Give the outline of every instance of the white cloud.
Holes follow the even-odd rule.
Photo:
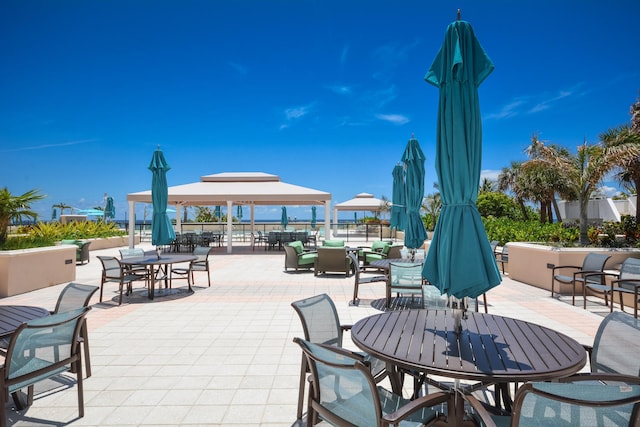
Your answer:
[[[519,114],[518,108],[526,102],[519,100],[515,100],[510,103],[502,107],[500,111],[486,115],[484,118],[487,119],[497,119],[497,120],[511,117],[515,116]]]
[[[398,114],[377,114],[376,117],[377,118],[383,121],[386,121],[395,124],[399,125],[403,125],[409,122],[411,120],[405,116]]]
[[[285,109],[285,116],[287,120],[299,119],[300,118],[306,115],[311,111],[312,105],[308,105],[306,106],[302,106],[289,108]]]
[[[501,170],[482,170],[480,175],[481,181],[485,178],[486,178],[492,181],[497,181],[499,176],[501,172]]]
[[[83,144],[87,143],[96,142],[98,139],[87,139],[85,140],[69,141],[60,143],[42,144],[42,145],[23,147],[12,149],[0,150],[0,152],[17,152],[22,151],[37,150],[49,148],[53,148],[67,146]]]

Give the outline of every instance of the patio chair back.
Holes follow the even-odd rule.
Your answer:
[[[422,296],[422,288],[423,284],[422,271],[422,263],[397,263],[391,262],[389,266],[389,279],[387,283],[387,302],[387,308],[390,305],[391,295],[395,292],[399,294],[410,294],[412,297],[416,295]]]
[[[600,325],[596,334],[591,355],[591,372],[615,373],[636,376],[640,376],[640,333],[640,321],[632,316],[622,312],[613,312],[606,316]]]
[[[59,296],[53,313],[60,313],[73,310],[87,306],[92,296],[100,288],[97,286],[88,285],[71,282],[62,290]]]
[[[342,346],[343,332],[340,323],[336,307],[332,299],[326,294],[322,294],[293,302],[292,306],[300,318],[303,328],[305,340],[316,343],[339,346]]]
[[[583,262],[582,271],[588,271],[599,272],[603,271],[605,265],[607,261],[610,257],[610,255],[600,254],[594,253],[590,253],[584,258]]]
[[[121,259],[144,256],[144,250],[141,248],[125,248],[123,249],[119,249],[119,251]]]
[[[367,426],[388,426],[390,422],[383,417],[387,414],[401,409],[412,402],[377,386],[371,372],[364,362],[362,355],[341,348],[319,345],[295,337],[294,341],[301,347],[311,369],[312,379],[310,390],[308,414],[308,425],[313,425],[317,420],[317,415],[332,425]],[[436,413],[431,407],[424,407],[416,404],[414,412],[403,419],[403,425],[421,425],[435,419]],[[441,399],[447,399],[446,394],[442,393]]]
[[[84,307],[76,310],[64,312],[33,320],[21,325],[12,336],[5,359],[1,385],[5,397],[28,386],[28,405],[32,404],[33,398],[34,384],[57,375],[70,369],[76,374],[79,416],[84,417],[84,410],[81,359],[78,341],[78,336],[86,314],[91,307]],[[5,406],[4,400],[0,406],[0,419],[3,426],[6,422]]]
[[[620,275],[618,281],[615,283],[621,288],[626,289],[632,291],[638,286],[640,279],[640,259],[630,257],[630,258],[625,259],[620,269]]]
[[[585,375],[554,382],[541,382],[527,383],[519,389],[515,398],[511,425],[522,427],[557,426],[636,426],[640,423],[637,405],[640,401],[640,378],[628,376],[592,375]]]

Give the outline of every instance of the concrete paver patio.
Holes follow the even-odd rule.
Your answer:
[[[300,321],[289,303],[320,293],[328,293],[336,303],[342,323],[352,323],[378,311],[366,304],[356,307],[347,305],[353,291],[353,279],[338,275],[314,276],[312,272],[284,272],[284,252],[266,252],[259,248],[254,252],[234,245],[234,254],[226,254],[226,248],[214,248],[210,257],[212,268],[212,286],[207,288],[204,273],[197,273],[194,294],[183,293],[150,301],[145,297],[142,282],[134,283],[135,296],[118,306],[116,284],[106,284],[104,303],[98,303],[98,292],[94,295],[88,321],[93,375],[85,381],[85,417],[77,418],[76,387],[37,394],[32,406],[22,411],[10,410],[9,424],[21,425],[133,426],[148,425],[189,425],[292,426],[295,422],[301,351],[292,341],[293,337],[302,335]],[[591,344],[601,319],[610,311],[598,299],[591,300],[587,310],[570,305],[570,296],[552,300],[549,292],[511,280],[506,276],[502,284],[488,293],[489,312],[531,321],[563,332],[584,344]],[[18,304],[35,305],[53,309],[63,284],[1,300],[0,304]],[[99,285],[101,268],[97,255],[118,255],[118,249],[91,251],[91,263],[77,267],[76,282]],[[364,300],[384,297],[384,284],[361,285],[359,295]],[[183,279],[173,286],[187,289]],[[344,345],[355,348],[348,336]]]

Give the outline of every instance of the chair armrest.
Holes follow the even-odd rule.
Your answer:
[[[587,353],[588,357],[588,361],[590,365],[591,362],[591,358],[593,350],[593,346],[588,344],[583,344],[583,347]]]
[[[619,277],[619,273],[615,273],[599,272],[601,271],[595,272],[591,272],[586,271],[582,272],[578,272],[574,273],[574,279],[577,274],[579,274],[583,273],[583,277],[582,278],[586,281],[588,281],[588,278],[592,277],[601,277],[601,279],[608,276],[617,277]]]
[[[583,267],[581,266],[565,265],[563,266],[554,266],[552,270],[552,274],[555,274],[556,270],[561,269],[575,269],[579,270]]]
[[[415,412],[424,408],[431,407],[448,401],[450,397],[449,392],[437,392],[424,396],[420,397],[411,401],[394,412],[384,415],[383,419],[391,425],[398,425],[400,421],[408,417]]]
[[[615,279],[617,280],[612,280],[612,286],[617,283],[622,282],[626,283],[624,284],[629,284],[637,288],[640,287],[640,279]]]

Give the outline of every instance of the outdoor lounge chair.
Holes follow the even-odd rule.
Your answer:
[[[307,425],[315,425],[321,418],[332,425],[347,426],[380,426],[395,425],[412,426],[421,426],[435,419],[439,414],[433,407],[449,400],[448,392],[438,392],[412,400],[408,400],[377,385],[363,356],[342,348],[316,344],[295,337],[294,342],[300,345],[311,371]]]
[[[583,289],[583,308],[586,309],[586,299],[587,291],[603,294],[606,305],[610,305],[608,299],[611,295],[610,313],[613,311],[614,293],[618,293],[620,298],[620,306],[622,311],[624,311],[624,305],[623,294],[627,294],[634,295],[634,317],[637,318],[638,300],[638,289],[640,286],[640,259],[632,258],[628,258],[623,261],[618,272],[610,272],[590,273],[585,276],[586,283]],[[607,286],[605,277],[611,277],[611,283]],[[603,281],[598,283],[592,282],[597,279]]]
[[[589,355],[591,372],[598,373],[615,373],[627,375],[640,376],[640,335],[640,321],[625,313],[619,312],[613,312],[605,317],[599,326],[592,346],[584,346]]]
[[[351,266],[351,260],[347,255],[346,247],[329,247],[319,246],[317,252],[317,256],[314,263],[314,275],[316,276],[323,273],[334,272],[344,273],[348,277],[350,276]]]
[[[63,288],[59,296],[54,310],[51,314],[57,314],[79,309],[80,308],[87,307],[92,296],[100,287],[71,282]],[[88,331],[86,323],[86,318],[83,318],[78,340],[83,345],[86,373],[86,377],[91,377],[91,367],[89,345]]]
[[[609,255],[594,253],[588,253],[584,259],[582,266],[569,265],[559,266],[554,266],[552,269],[552,273],[551,296],[554,297],[555,287],[555,283],[572,285],[572,304],[575,305],[576,285],[578,283],[585,284],[586,280],[584,276],[590,273],[601,273],[604,269],[605,264],[610,257]],[[573,276],[558,274],[556,272],[562,269],[574,269]],[[604,278],[599,276],[598,280],[593,280],[592,283],[604,284]]]
[[[332,299],[326,294],[322,294],[311,297],[290,303],[298,315],[301,321],[305,340],[316,343],[341,347],[343,342],[343,333],[351,329],[351,325],[341,325],[338,315],[336,307]],[[304,399],[305,379],[306,375],[309,371],[307,360],[303,355],[302,360],[299,387],[299,395],[297,415],[297,419],[301,419]],[[363,354],[377,383],[386,377],[385,363],[372,357]]]
[[[83,384],[80,347],[78,337],[86,314],[91,307],[84,307],[79,309],[60,313],[30,321],[21,325],[12,336],[1,371],[0,388],[2,392],[0,410],[0,427],[6,426],[7,420],[5,403],[11,393],[18,409],[23,409],[18,393],[27,386],[27,405],[33,404],[34,384],[56,376],[71,369],[76,375],[79,418],[84,416]]]
[[[175,275],[180,276],[177,278],[186,278],[188,283],[189,291],[192,291],[192,284],[194,284],[194,271],[201,271],[206,272],[208,281],[208,286],[211,287],[210,271],[210,267],[208,258],[211,251],[210,247],[197,246],[193,251],[193,255],[197,257],[197,259],[190,262],[188,267],[184,268],[171,268],[169,280],[170,282],[170,288]]]
[[[61,240],[60,244],[71,244],[77,246],[76,253],[76,263],[84,264],[85,260],[88,264],[90,261],[90,252],[89,250],[91,242],[82,240],[70,239],[65,240]]]
[[[611,374],[579,374],[567,378],[563,378],[550,382],[536,382],[526,383],[518,389],[514,401],[514,407],[511,415],[496,415],[491,413],[474,396],[460,393],[461,397],[473,407],[473,416],[480,425],[488,427],[503,426],[535,427],[542,426],[638,426],[640,422],[638,411],[640,400],[640,377]]]
[[[289,268],[294,268],[297,273],[299,268],[309,269],[313,268],[317,254],[315,251],[305,251],[302,241],[294,241],[284,246],[285,252],[285,272]]]
[[[397,263],[391,262],[389,266],[389,277],[386,288],[386,308],[390,307],[392,294],[395,293],[399,294],[409,294],[412,298],[416,295],[422,297],[424,281],[422,277],[422,271],[423,265],[420,263]]]
[[[119,306],[122,302],[123,289],[126,284],[127,289],[126,294],[129,295],[132,291],[131,283],[137,280],[141,280],[141,276],[136,274],[132,274],[128,272],[116,257],[108,256],[98,256],[98,258],[101,262],[103,266],[100,288],[100,301],[102,303],[104,284],[108,282],[114,282],[119,284]]]
[[[355,276],[354,285],[354,289],[353,300],[349,303],[352,305],[358,305],[359,303],[358,293],[360,284],[367,284],[379,282],[387,282],[387,275],[364,276],[363,278],[362,274],[365,273],[360,267],[359,262],[357,256],[353,253],[349,253],[348,255],[351,259],[352,266],[354,267]]]

